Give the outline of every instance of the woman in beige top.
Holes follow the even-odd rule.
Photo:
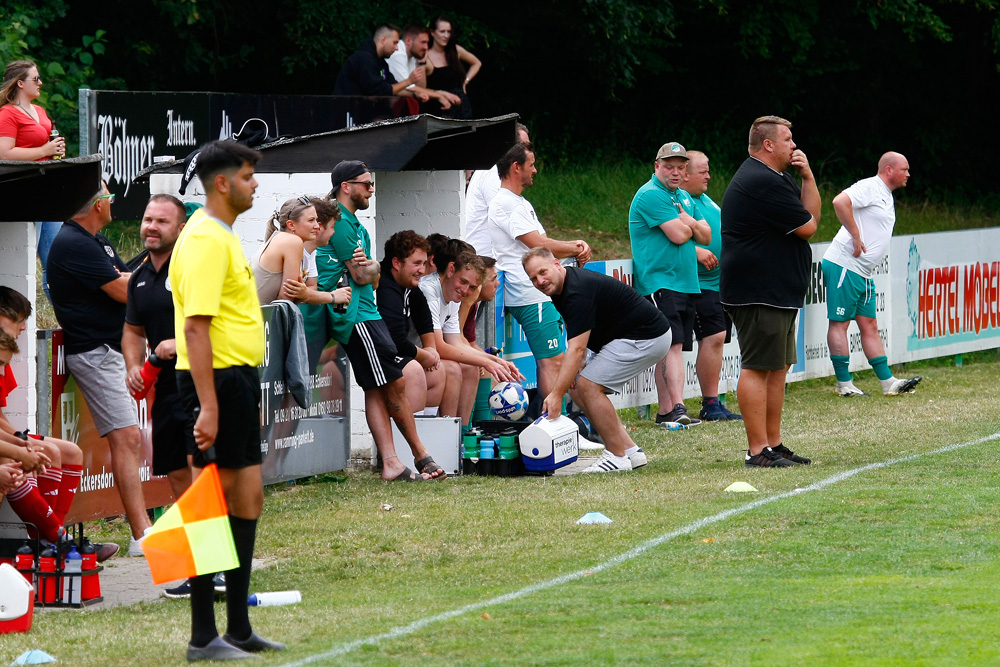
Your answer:
[[[330,292],[317,291],[318,275],[315,264],[314,251],[317,246],[328,242],[333,232],[335,220],[331,218],[325,226],[319,222],[315,205],[310,198],[303,196],[285,202],[268,221],[265,242],[251,261],[257,286],[258,296],[261,304],[267,304],[277,299],[283,299],[314,304],[346,303],[350,301],[350,288],[343,288]]]

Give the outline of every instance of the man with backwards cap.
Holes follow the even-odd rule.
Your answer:
[[[695,209],[689,194],[680,187],[686,173],[688,158],[685,148],[677,142],[669,142],[661,147],[655,156],[653,176],[635,194],[629,212],[629,228],[634,266],[634,285],[637,291],[655,305],[669,322],[672,336],[671,346],[665,358],[656,366],[655,377],[659,407],[656,424],[677,422],[686,425],[699,424],[701,420],[689,417],[683,402],[684,371],[681,346],[693,326],[695,299],[700,293],[696,244],[709,245],[712,231],[704,219],[695,220]]]
[[[328,244],[317,249],[316,255],[320,290],[332,291],[346,271],[352,292],[345,314],[328,309],[332,337],[344,346],[357,380],[365,393],[366,418],[383,463],[382,479],[397,481],[417,481],[446,478],[446,473],[428,453],[417,433],[411,405],[406,395],[403,377],[403,357],[399,356],[388,330],[375,305],[374,286],[380,274],[380,264],[372,258],[371,238],[357,218],[357,211],[367,209],[375,188],[373,177],[364,162],[348,159],[337,164],[331,173],[333,188],[329,196],[339,203],[342,215]],[[391,432],[390,417],[395,421],[400,432],[410,445],[417,469],[415,473],[401,463],[396,454]]]

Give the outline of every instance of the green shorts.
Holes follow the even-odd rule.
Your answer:
[[[797,362],[795,341],[797,309],[778,308],[764,305],[749,305],[747,306],[730,306],[726,308],[736,327],[741,355],[741,364],[743,368],[766,371],[783,369],[787,366]]]
[[[537,359],[543,359],[555,357],[565,352],[564,320],[551,301],[524,306],[507,307],[507,310],[521,326],[533,355]]]
[[[876,319],[876,298],[874,281],[825,259],[821,263],[826,288],[828,320],[841,322],[850,321],[859,316]]]

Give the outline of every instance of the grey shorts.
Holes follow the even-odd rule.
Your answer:
[[[66,360],[67,368],[73,376],[85,399],[100,437],[105,437],[110,431],[138,425],[136,404],[129,394],[125,383],[126,369],[123,355],[106,344],[87,352],[67,355]]]
[[[662,360],[670,349],[672,336],[669,330],[658,338],[645,340],[616,339],[603,346],[599,352],[591,357],[586,366],[581,372],[581,376],[612,391],[620,391],[626,383]]]

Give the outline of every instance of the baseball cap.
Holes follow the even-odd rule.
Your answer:
[[[331,180],[333,188],[331,195],[335,195],[341,183],[351,180],[370,171],[364,162],[355,160],[345,160],[338,163],[333,169],[331,173]]]
[[[658,152],[655,160],[677,157],[687,160],[688,158],[686,150],[682,145],[676,142],[668,142],[661,147]]]

